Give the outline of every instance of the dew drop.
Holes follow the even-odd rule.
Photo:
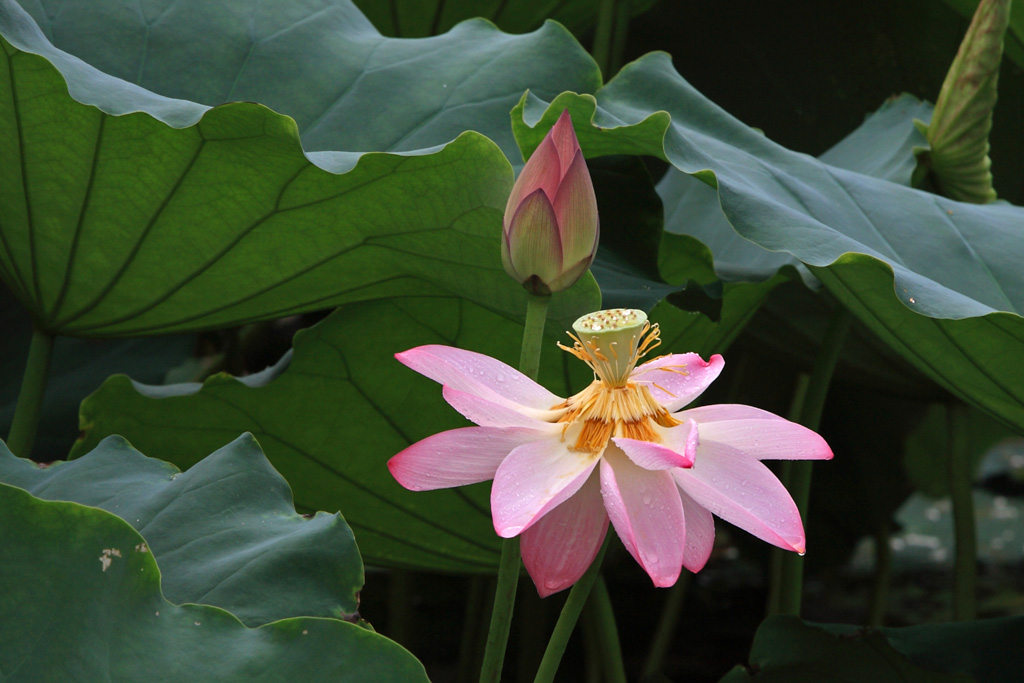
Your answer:
[[[650,493],[644,493],[642,496],[642,500],[644,505],[650,505],[652,502],[652,497]]]

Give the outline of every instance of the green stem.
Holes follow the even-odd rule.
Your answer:
[[[676,583],[668,592],[640,679],[645,680],[652,679],[661,672],[668,649],[671,644],[682,611],[682,607],[689,585],[691,575],[684,570]]]
[[[573,586],[565,603],[550,639],[533,683],[551,683],[554,679],[571,635],[593,585],[598,578],[600,566],[609,543],[608,536],[594,561],[578,582]]]
[[[878,628],[883,626],[886,612],[892,565],[890,542],[891,529],[889,522],[883,522],[876,531],[874,535],[875,547],[875,571],[869,605],[869,611],[867,623],[867,627]]]
[[[538,377],[541,349],[548,305],[550,300],[550,296],[542,296],[530,295],[528,299],[525,324],[519,366],[519,370],[524,374],[534,380]]]
[[[519,575],[521,555],[519,537],[514,537],[503,540],[497,583],[480,679],[481,683],[496,683],[501,680],[501,676],[514,607]]]
[[[616,0],[601,0],[598,7],[592,54],[606,80],[610,77],[613,36],[616,14]]]
[[[7,441],[8,448],[17,456],[26,458],[30,457],[37,429],[42,406],[53,348],[54,336],[37,328],[33,332],[26,366],[15,412]]]
[[[605,74],[605,81],[610,80],[613,75],[618,72],[622,65],[626,44],[629,34],[629,26],[631,11],[631,0],[618,0],[616,10],[614,32],[610,54],[609,70]]]
[[[972,487],[973,471],[969,448],[969,427],[966,407],[960,403],[950,408],[950,440],[951,448],[948,471],[954,527],[955,543],[953,594],[953,620],[973,620],[976,615],[975,590],[977,568],[976,563],[976,534]]]
[[[799,422],[807,428],[814,430],[818,429],[825,402],[835,368],[853,316],[849,310],[841,306],[837,306],[826,330],[821,349],[812,372]]]
[[[496,590],[480,679],[480,683],[496,683],[500,681],[514,607],[521,562],[520,542],[518,536],[503,541]],[[551,297],[530,295],[528,299],[519,370],[535,381],[538,375],[540,356],[548,304]]]
[[[770,554],[770,588],[766,614],[771,615],[782,614],[784,564],[790,552],[777,548],[773,548]],[[798,376],[787,415],[788,420],[798,422],[802,414],[810,378],[809,374],[801,372]],[[794,478],[793,469],[794,461],[787,460],[780,463],[779,479],[788,490],[793,491],[792,482]]]
[[[603,660],[599,652],[600,646],[595,624],[585,619],[581,625],[581,633],[583,641],[585,659],[584,678],[584,683],[603,683],[602,665]]]
[[[534,591],[527,590],[517,595],[516,616],[518,636],[516,667],[516,680],[520,683],[530,683],[533,673],[540,663],[546,643],[547,625],[549,621],[547,617],[551,602],[543,599]]]
[[[474,673],[480,668],[480,658],[483,648],[479,638],[483,627],[484,607],[486,603],[487,592],[487,579],[483,576],[473,576],[469,581],[469,588],[463,624],[463,628],[459,654],[457,679],[460,683],[466,681],[472,681]]]
[[[817,430],[833,373],[852,318],[850,312],[842,306],[837,306],[830,320],[804,396],[799,422],[810,429]],[[779,580],[779,597],[777,605],[779,614],[799,616],[801,607],[802,597],[804,557],[787,551],[781,561],[781,570]],[[790,476],[787,485],[802,519],[806,521],[811,480],[812,461],[792,461],[788,467]]]
[[[598,649],[604,679],[609,683],[626,683],[626,678],[620,641],[610,598],[606,584],[602,576],[598,574],[594,587],[585,606],[587,622],[593,625],[597,638]]]
[[[414,615],[415,575],[413,571],[402,569],[395,569],[391,571],[388,595],[388,638],[409,648],[412,648],[412,637],[415,632]]]

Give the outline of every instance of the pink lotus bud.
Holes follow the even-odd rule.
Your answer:
[[[506,272],[533,294],[546,295],[566,289],[575,283],[587,270],[592,262],[598,245],[599,225],[596,198],[592,182],[567,110],[561,116],[527,162],[513,188],[505,210],[503,225],[502,258]]]

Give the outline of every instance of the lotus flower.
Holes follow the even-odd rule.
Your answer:
[[[485,355],[446,346],[421,346],[396,355],[400,362],[441,384],[447,402],[478,426],[444,431],[410,446],[389,460],[390,471],[400,484],[412,490],[433,490],[492,480],[491,505],[494,528],[501,537],[521,536],[522,559],[542,598],[574,584],[588,568],[602,544],[610,520],[624,545],[657,586],[673,586],[683,567],[695,573],[708,562],[714,539],[713,513],[775,546],[802,553],[806,542],[799,512],[785,488],[760,459],[831,459],[831,451],[820,435],[771,413],[746,405],[714,405],[685,409],[720,374],[725,362],[718,354],[706,362],[694,353],[664,355],[637,366],[638,361],[660,343],[657,325],[651,326],[642,311],[617,309],[584,316],[574,324],[573,347],[561,346],[594,369],[595,379],[582,392],[562,400],[511,367]]]
[[[533,294],[546,295],[566,289],[576,282],[589,268],[597,248],[599,233],[598,213],[594,188],[567,110],[561,116],[527,162],[514,185],[505,210],[503,225],[502,258],[506,272]]]

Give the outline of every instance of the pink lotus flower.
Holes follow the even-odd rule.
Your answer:
[[[599,234],[598,212],[594,188],[567,110],[561,116],[527,162],[514,185],[506,206],[503,223],[502,258],[506,272],[533,294],[546,295],[566,289],[576,282],[589,268],[597,249]]]
[[[660,343],[657,325],[651,327],[642,311],[617,309],[584,316],[574,324],[574,347],[563,347],[593,368],[596,378],[586,389],[567,399],[560,398],[512,368],[485,355],[446,346],[421,346],[396,355],[403,364],[444,385],[442,394],[449,404],[478,426],[445,431],[410,446],[389,460],[390,473],[407,489],[430,490],[493,480],[491,503],[495,531],[504,538],[520,535],[523,560],[542,597],[569,587],[581,577],[596,556],[610,521],[627,549],[658,586],[673,586],[683,566],[696,573],[709,560],[714,538],[713,513],[775,546],[803,553],[805,538],[799,512],[785,488],[760,459],[831,459],[831,450],[817,433],[768,412],[745,405],[716,405],[683,409],[706,389],[725,366],[719,354],[705,362],[695,353],[665,355],[637,366],[638,360]]]

